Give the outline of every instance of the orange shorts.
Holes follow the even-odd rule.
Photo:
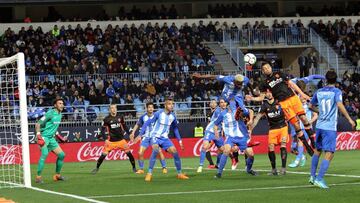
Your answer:
[[[290,120],[298,115],[306,114],[303,108],[303,105],[299,97],[295,95],[293,96],[292,96],[283,101],[280,101],[279,103],[284,113],[287,120],[290,121]]]
[[[269,144],[272,144],[277,145],[282,143],[283,142],[288,143],[289,139],[288,126],[284,126],[284,127],[277,129],[273,129],[269,130],[268,141]]]
[[[108,153],[113,150],[115,149],[119,149],[124,151],[128,151],[129,149],[129,147],[126,140],[124,139],[119,141],[114,142],[110,142],[110,141],[107,143],[105,143],[103,151],[104,153]]]

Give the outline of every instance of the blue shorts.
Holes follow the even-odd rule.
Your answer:
[[[211,132],[207,131],[205,131],[205,135],[203,139],[205,141],[214,141],[215,144],[217,148],[219,148],[223,146],[224,145],[224,141],[222,137],[218,137],[220,138],[218,139],[215,138],[215,134]]]
[[[335,131],[328,130],[316,129],[316,140],[315,145],[317,150],[322,151],[331,152],[335,152],[336,150],[336,142],[337,132]]]
[[[156,144],[163,149],[166,150],[171,147],[175,145],[172,142],[169,138],[160,138],[154,137],[151,139],[151,143],[152,145]]]
[[[247,142],[249,138],[249,137],[244,136],[246,137],[227,137],[225,141],[225,144],[227,144],[231,145],[231,147],[235,145],[237,145],[241,151],[245,150],[247,147]]]
[[[146,148],[148,148],[151,144],[151,137],[142,137],[140,146]]]

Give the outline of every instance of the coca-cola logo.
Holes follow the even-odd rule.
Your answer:
[[[202,146],[203,138],[202,138],[198,140],[194,146],[193,151],[194,156],[200,156]],[[217,149],[216,145],[213,144],[209,149],[210,152],[212,156],[213,156],[217,155],[218,147]]]
[[[0,145],[0,165],[16,164],[16,157],[17,151],[18,151],[20,147],[16,145],[12,145],[8,146],[4,145]]]
[[[339,133],[336,139],[336,150],[353,150],[358,149],[360,148],[359,143],[360,137],[360,133],[358,132],[342,132],[340,133]]]
[[[81,162],[93,160],[97,160],[101,155],[103,151],[104,147],[105,146],[95,146],[90,142],[85,142],[79,149],[77,155],[77,160]],[[113,150],[107,155],[106,160],[124,160],[128,159],[128,158],[125,152],[118,149],[114,150]]]

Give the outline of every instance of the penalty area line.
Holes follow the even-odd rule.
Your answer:
[[[27,189],[30,189],[41,192],[57,195],[64,196],[76,199],[82,200],[87,202],[100,203],[105,203],[107,202],[95,200],[90,198],[76,195],[72,194],[65,193],[52,191],[50,190],[43,189],[35,187],[30,187]]]
[[[132,194],[112,195],[92,196],[87,197],[90,198],[99,199],[104,198],[115,198],[128,197],[151,196],[155,196],[174,195],[191,194],[210,193],[231,192],[247,191],[268,190],[277,190],[290,189],[307,188],[316,187],[312,185],[299,185],[297,186],[289,186],[269,187],[249,188],[228,189],[216,190],[211,190],[193,191],[175,192],[155,193],[148,193]],[[329,186],[337,186],[356,185],[360,185],[360,181],[355,183],[345,183],[329,184]]]

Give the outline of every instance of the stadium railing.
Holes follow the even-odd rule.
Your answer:
[[[327,67],[325,68],[321,68],[320,71],[319,75],[320,74],[324,75],[327,71],[328,69],[333,68],[335,69],[338,74],[340,73],[342,74],[346,69],[339,72],[339,68],[342,69],[344,68],[339,67],[339,56],[336,52],[315,30],[311,28],[310,31],[310,42],[319,53],[321,57],[325,59],[326,62],[327,60]]]
[[[180,79],[180,76],[189,76],[194,73],[207,74],[217,75],[218,74],[231,75],[239,73],[238,71],[191,71],[187,72],[160,72],[138,73],[140,72],[134,73],[119,73],[97,74],[86,74],[64,75],[53,75],[49,74],[45,75],[30,76],[26,76],[28,82],[34,83],[43,81],[47,76],[51,82],[60,81],[64,82],[65,84],[70,81],[71,78],[78,81],[82,80],[83,81],[91,80],[94,81],[99,77],[104,80],[108,80],[125,79],[133,81],[152,81],[158,79],[162,80],[166,78],[175,77]]]
[[[226,47],[234,46],[239,47],[251,47],[259,45],[270,44],[275,44],[287,46],[296,45],[307,45],[310,43],[309,36],[310,31],[305,28],[292,27],[290,28],[266,29],[232,29],[224,30],[223,37],[223,42]]]
[[[64,107],[63,115],[62,124],[69,126],[99,124],[101,123],[103,118],[109,114],[109,104],[103,104],[101,105],[79,105],[75,106],[69,105]],[[207,122],[207,114],[210,109],[209,105],[210,101],[189,101],[178,102],[174,102],[174,111],[177,116],[177,119],[181,122],[185,122],[189,120],[200,122]],[[118,104],[118,113],[122,114],[127,122],[134,123],[137,121],[140,116],[146,112],[145,107],[145,103],[136,103],[131,104]],[[39,119],[45,114],[48,109],[53,108],[52,106],[46,106],[42,107],[28,107],[28,115],[29,123],[33,125]],[[154,102],[154,104],[157,108],[157,110],[165,103],[161,102]],[[247,106],[250,108],[257,110],[259,106]],[[216,99],[215,97],[210,99]]]

